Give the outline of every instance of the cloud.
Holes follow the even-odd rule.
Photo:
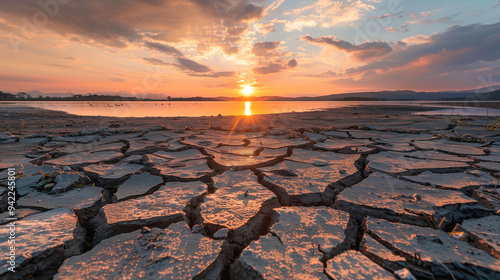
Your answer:
[[[454,26],[441,33],[426,37],[423,43],[411,45],[394,52],[388,55],[382,60],[374,61],[363,66],[351,70],[357,72],[369,70],[387,70],[410,65],[426,65],[427,70],[457,70],[466,65],[480,61],[495,61],[500,59],[500,53],[497,48],[500,44],[500,22],[489,25],[474,24],[465,26]]]
[[[268,65],[253,68],[253,72],[256,74],[268,74],[277,73],[281,71],[282,70],[289,68],[293,68],[297,66],[297,62],[296,59],[292,59],[285,64],[280,63],[279,61],[267,64]]]
[[[428,88],[439,87],[443,88],[474,83],[478,83],[479,75],[499,75],[498,63],[500,59],[498,48],[500,44],[500,22],[488,25],[474,24],[463,26],[454,26],[440,33],[417,40],[413,40],[412,44],[400,44],[397,49],[381,58],[370,61],[364,65],[346,70],[346,78],[353,79],[352,83],[370,85],[374,88],[387,88],[395,86],[400,86],[418,88],[426,87]],[[337,84],[349,84],[345,78],[333,82]]]
[[[286,32],[290,32],[295,30],[302,31],[304,27],[314,27],[318,25],[318,23],[316,20],[312,19],[301,19],[297,20],[293,20],[286,23],[284,29]]]
[[[318,0],[307,6],[285,12],[284,15],[293,15],[300,16],[301,23],[295,25],[290,21],[289,31],[296,30],[301,30],[294,27],[300,27],[311,26],[315,22],[319,26],[323,28],[329,28],[341,24],[350,23],[358,20],[362,18],[366,12],[376,9],[369,3],[374,3],[378,1],[348,0],[338,1],[324,0]]]
[[[363,61],[371,59],[385,55],[389,53],[393,50],[390,45],[384,42],[365,42],[359,45],[355,45],[343,40],[337,40],[331,37],[312,38],[311,36],[305,36],[301,39],[314,43],[321,44],[325,45],[332,46],[342,51],[349,53],[353,53],[352,58],[357,61]]]
[[[281,41],[269,41],[267,42],[259,42],[255,43],[252,47],[252,54],[259,57],[279,56],[283,55],[282,53],[278,52],[272,52],[281,46]]]
[[[170,46],[166,44],[159,43],[153,42],[147,42],[149,41],[145,42],[145,46],[150,49],[158,51],[168,55],[181,56],[183,56],[183,54],[174,47]]]
[[[174,65],[174,64],[166,62],[162,60],[154,58],[143,58],[143,60],[149,63],[154,65],[167,66]]]
[[[268,12],[273,11],[279,8],[279,6],[285,2],[285,0],[276,0],[268,6],[265,11],[266,11],[266,13]]]
[[[270,22],[266,23],[256,23],[252,26],[261,34],[266,34],[272,32],[276,32],[276,30],[274,27],[275,22]]]
[[[59,10],[54,10],[49,16],[49,23],[42,28],[52,30],[68,38],[93,45],[98,43],[113,47],[124,48],[130,45],[152,40],[159,42],[168,43],[192,40],[200,42],[208,42],[216,44],[240,40],[239,36],[247,29],[250,22],[259,20],[263,15],[263,8],[252,3],[248,0],[149,0],[145,1],[129,0],[87,0],[85,1],[65,1],[68,3],[58,5]],[[42,10],[38,3],[43,1],[19,0],[1,0],[0,5],[0,16],[9,22],[16,23],[20,26],[24,25],[20,18],[32,15]],[[222,35],[213,33],[214,29],[226,31]]]
[[[294,76],[306,77],[321,78],[325,78],[340,77],[343,75],[329,70],[323,73],[319,74],[310,74],[300,75],[296,75]]]
[[[207,74],[190,73],[188,74],[189,76],[200,77],[209,77],[213,78],[228,77],[235,77],[237,73],[233,71],[223,71],[221,72],[215,72]]]
[[[280,72],[283,68],[282,64],[272,63],[271,64],[261,67],[257,67],[253,69],[253,72],[257,74],[267,74]]]
[[[190,76],[195,77],[205,77],[216,78],[233,77],[237,75],[237,73],[233,71],[226,71],[214,72],[208,67],[192,60],[186,58],[182,58],[178,57],[176,59],[178,63],[172,63],[166,62],[160,59],[154,58],[143,58],[143,60],[150,64],[162,66],[173,66],[181,70]]]
[[[186,69],[187,69],[196,73],[204,73],[209,72],[212,70],[210,68],[204,65],[198,63],[192,60],[185,58],[177,58],[178,63],[179,63],[181,68]]]
[[[45,83],[52,82],[55,80],[50,79],[34,77],[29,76],[11,75],[0,75],[0,81],[9,82],[18,82],[37,83]]]

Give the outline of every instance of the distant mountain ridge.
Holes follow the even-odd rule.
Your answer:
[[[180,101],[237,101],[241,100],[260,101],[344,101],[357,100],[361,101],[382,100],[418,100],[423,101],[427,100],[431,101],[442,100],[500,100],[500,85],[496,85],[472,90],[452,91],[420,92],[410,90],[376,91],[345,93],[308,97],[307,96],[299,97],[265,96],[235,97],[171,97],[164,94],[153,93],[136,96],[126,92],[105,93],[105,92],[82,94],[75,94],[70,92],[62,93],[44,93],[40,91],[32,91],[25,93],[16,93],[0,92],[0,100],[13,100],[11,96],[17,96],[16,100],[80,100],[91,101],[93,96],[97,100],[104,100],[102,96],[114,96],[113,100],[130,100],[139,101],[143,100]],[[27,99],[28,94],[32,99]],[[80,99],[74,97],[79,95]]]

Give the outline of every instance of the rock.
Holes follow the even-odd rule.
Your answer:
[[[53,166],[49,166],[41,165],[43,166],[38,166],[30,164],[26,164],[24,165],[19,165],[14,167],[14,168],[19,175],[23,175],[23,177],[31,176],[33,175],[37,175],[43,173],[49,174],[56,170]],[[7,179],[8,175],[8,171],[7,169],[1,172],[0,173],[0,180],[4,180]]]
[[[203,218],[207,222],[220,225],[232,229],[238,228],[244,224],[258,212],[263,202],[269,199],[273,196],[272,192],[260,185],[257,181],[257,177],[249,170],[237,172],[235,171],[227,171],[222,175],[214,177],[214,186],[218,189],[215,193],[207,195],[204,202],[200,207]]]
[[[67,259],[59,269],[54,279],[108,279],[112,278],[127,279],[136,278],[159,279],[191,279],[201,272],[215,260],[219,252],[222,242],[204,237],[200,234],[195,234],[182,222],[171,225],[164,231],[153,227],[150,232],[141,234],[139,230],[129,233],[119,235],[103,241],[91,250],[81,255]]]
[[[471,244],[486,251],[496,258],[500,259],[500,216],[494,215],[489,216],[477,219],[472,219],[463,221],[461,225],[457,224],[456,229],[455,227],[454,232],[459,232],[464,231],[468,236]]]
[[[69,172],[72,171],[71,167],[67,166],[64,166],[63,169],[63,171]]]
[[[43,182],[40,182],[44,176],[42,175],[35,175],[31,176],[25,176],[21,178],[16,179],[15,183],[16,185],[16,190],[19,196],[23,196],[29,193],[34,189],[43,185]],[[3,182],[4,185],[7,182]]]
[[[73,211],[67,207],[61,207],[49,211],[37,214],[31,215],[19,221],[15,221],[16,229],[16,244],[16,273],[15,277],[20,279],[27,278],[35,273],[41,274],[49,273],[57,268],[64,259],[83,252],[85,240],[85,230],[79,225],[77,217]],[[10,229],[7,225],[0,228],[0,236],[9,236]],[[0,249],[6,252],[10,252],[9,248],[11,245],[3,241],[0,245]],[[0,266],[0,275],[4,275],[8,273],[7,265]]]
[[[349,250],[328,261],[326,265],[326,273],[334,279],[350,280],[348,279],[356,280],[367,279],[365,280],[378,279],[397,279],[392,274],[380,267],[365,256],[358,252],[357,251]]]
[[[151,175],[148,171],[138,175],[133,175],[126,181],[118,187],[118,191],[115,194],[118,200],[122,200],[127,198],[136,197],[140,195],[144,194],[148,192],[154,188],[159,186],[163,183],[163,179],[160,177]]]
[[[464,242],[450,236],[446,232],[429,228],[414,226],[386,221],[369,217],[367,221],[367,230],[370,235],[399,254],[414,262],[422,262],[421,266],[428,268],[435,278],[450,278],[450,272],[458,279],[462,279],[473,277],[479,279],[493,279],[500,275],[500,260],[494,258],[487,253],[477,249]],[[446,264],[447,270],[442,266]]]
[[[54,186],[50,192],[51,194],[65,192],[74,187],[85,184],[90,182],[90,179],[77,173],[61,173],[56,176],[54,181],[56,185]]]
[[[239,261],[241,265],[248,267],[262,275],[264,279],[328,279],[323,272],[323,264],[319,261],[322,255],[318,248],[327,251],[340,244],[345,238],[344,234],[349,218],[349,214],[344,212],[325,207],[284,207],[276,210],[279,215],[277,222],[271,226],[270,233],[251,243],[241,254]]]

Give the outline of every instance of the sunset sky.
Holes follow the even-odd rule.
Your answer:
[[[144,96],[149,93],[173,96],[238,96],[251,87],[254,95],[308,96],[360,91],[408,89],[417,90],[454,90],[471,89],[500,83],[500,2],[496,0],[467,1],[457,0],[346,0],[342,1],[320,0],[301,1],[291,0],[187,0],[183,1],[159,0],[0,0],[0,90],[13,92],[38,90],[46,93],[61,92],[87,93],[92,92],[125,92]]]

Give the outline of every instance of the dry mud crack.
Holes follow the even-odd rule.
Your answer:
[[[19,244],[17,274],[12,274],[0,269],[0,279],[128,279],[132,278],[151,279],[500,279],[500,191],[497,187],[499,175],[491,166],[500,163],[500,147],[486,133],[466,142],[447,137],[450,128],[459,128],[454,120],[442,120],[438,129],[408,119],[404,127],[373,125],[353,125],[308,129],[246,129],[235,131],[220,129],[170,130],[156,126],[141,130],[117,129],[88,130],[38,135],[18,135],[2,134],[0,146],[8,153],[0,161],[1,222],[6,223],[7,167],[15,166],[18,180],[17,196]],[[0,244],[1,252],[7,251],[6,242]],[[7,237],[6,227],[1,227],[0,234]]]

